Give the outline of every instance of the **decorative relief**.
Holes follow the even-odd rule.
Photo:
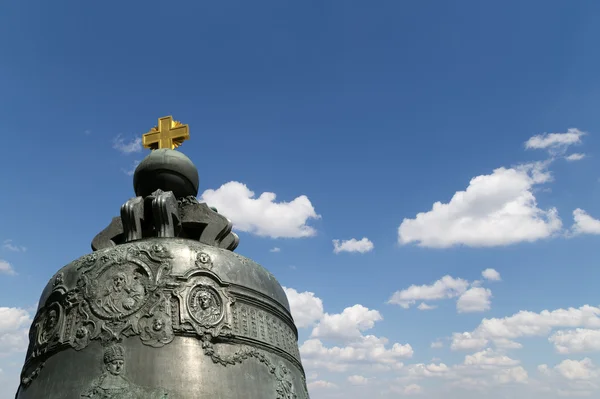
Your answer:
[[[167,391],[161,388],[151,389],[139,386],[131,382],[125,375],[125,349],[117,343],[105,349],[103,357],[103,368],[101,376],[97,378],[91,383],[90,387],[81,394],[81,398],[100,399],[166,399],[170,396]]]
[[[174,335],[172,322],[170,302],[166,299],[162,293],[159,293],[159,299],[148,311],[147,315],[140,320],[140,338],[145,344],[154,347],[161,347],[173,341]]]
[[[67,291],[64,285],[63,273],[58,273],[52,285],[64,288],[53,292],[40,309],[32,326],[28,354],[28,361],[36,359],[39,363],[43,357],[62,344],[68,344],[76,350],[83,350],[91,340],[118,341],[126,336],[139,335],[143,342],[150,346],[161,346],[173,341],[173,331],[169,301],[162,292],[167,284],[171,267],[169,262],[172,256],[161,244],[138,244],[125,247],[117,247],[103,254],[93,253],[80,258],[74,266],[81,274],[76,287]]]
[[[210,257],[207,253],[203,252],[199,252],[196,257],[195,264],[198,268],[206,269],[210,270],[213,266],[212,261]]]
[[[282,363],[275,370],[273,374],[276,376],[278,383],[276,390],[277,394],[277,398],[286,399],[292,399],[297,398],[292,380],[290,374],[289,369]]]
[[[309,399],[307,390],[300,398],[296,392],[291,374],[286,366],[282,363],[275,365],[271,359],[261,350],[244,345],[242,345],[241,349],[231,355],[226,355],[220,354],[214,344],[211,343],[209,339],[205,339],[203,347],[205,354],[211,358],[213,362],[225,366],[239,364],[250,358],[254,358],[267,367],[268,371],[276,378],[277,384],[275,390],[276,394],[275,399]]]
[[[46,311],[40,323],[38,324],[41,328],[38,329],[37,343],[41,346],[46,345],[53,341],[58,340],[60,331],[60,327],[59,323],[62,318],[62,314],[61,307],[57,303],[53,303]]]
[[[39,375],[45,364],[45,362],[42,362],[38,364],[36,368],[32,370],[29,374],[25,375],[25,373],[24,372],[21,376],[21,383],[24,388],[27,388]]]
[[[201,285],[193,287],[188,296],[188,308],[192,317],[200,325],[204,327],[211,327],[218,323],[222,318],[224,314],[223,304],[219,295],[215,289],[209,286]]]
[[[180,207],[186,205],[195,205],[200,203],[195,196],[188,196],[180,198],[177,200]]]
[[[179,300],[180,319],[182,324],[188,324],[199,334],[209,333],[213,336],[218,336],[224,328],[227,333],[231,328],[231,305],[234,301],[225,288],[218,285],[213,279],[206,276],[193,276],[184,285],[175,292]]]
[[[252,338],[259,340],[276,347],[286,352],[300,361],[300,357],[295,334],[291,328],[284,322],[278,318],[272,316],[266,311],[246,303],[238,302],[232,309],[232,334]]]
[[[261,341],[281,349],[300,361],[295,333],[289,325],[269,312],[253,305],[243,303],[233,306],[234,299],[223,284],[209,272],[197,270],[186,277],[172,277],[170,261],[173,257],[162,244],[137,243],[124,246],[118,246],[104,253],[93,253],[80,258],[73,267],[81,274],[76,286],[70,289],[65,287],[62,273],[56,275],[53,285],[62,289],[53,291],[40,309],[30,332],[30,347],[22,380],[22,388],[27,388],[39,373],[50,351],[55,350],[61,345],[68,345],[77,350],[85,349],[92,340],[100,340],[106,348],[103,373],[81,396],[87,398],[117,399],[152,398],[168,398],[163,390],[148,390],[133,384],[124,377],[124,350],[118,343],[125,337],[138,335],[144,344],[153,347],[161,347],[172,342],[176,331],[197,334],[202,340],[205,351],[216,363],[235,364],[248,357],[254,357],[269,367],[269,372],[277,378],[277,399],[298,398],[289,371],[284,365],[276,366],[260,350],[246,347],[229,358],[224,358],[214,352],[211,340],[215,337],[237,335]],[[213,262],[208,254],[199,251],[194,262],[199,269],[210,270]],[[307,392],[300,397],[308,398]],[[25,370],[33,370],[26,374]]]
[[[92,280],[88,280],[87,298],[93,311],[100,317],[104,319],[122,318],[128,316],[137,311],[145,304],[148,295],[147,288],[150,284],[151,276],[146,271],[144,267],[133,263],[129,264],[115,265],[109,265]]]
[[[64,283],[63,273],[61,272],[59,272],[56,276],[53,282],[53,288],[56,288]]]

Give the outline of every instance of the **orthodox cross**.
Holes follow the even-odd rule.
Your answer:
[[[153,128],[142,136],[142,143],[144,148],[147,148],[152,150],[165,148],[174,149],[178,147],[186,140],[190,138],[188,125],[173,120],[172,115],[158,119],[158,125]]]

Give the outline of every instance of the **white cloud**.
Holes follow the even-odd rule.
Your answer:
[[[566,160],[569,161],[577,161],[581,160],[585,158],[585,154],[581,153],[574,153],[565,157]]]
[[[502,345],[506,345],[507,339],[511,341],[518,338],[549,335],[554,328],[574,328],[581,327],[593,329],[600,329],[600,308],[585,305],[579,308],[558,309],[551,311],[545,310],[539,313],[527,311],[521,311],[509,317],[499,318],[483,319],[479,326],[472,332],[458,333],[453,334],[451,349],[459,350],[482,348],[490,342],[498,342]]]
[[[494,344],[496,348],[503,349],[520,349],[523,347],[522,344],[518,343],[518,342],[503,338],[497,338],[495,339],[494,340]]]
[[[399,372],[405,375],[397,380],[406,383],[419,380],[435,378],[450,381],[444,388],[446,395],[448,390],[453,390],[457,387],[471,391],[488,389],[495,386],[518,383],[522,384],[528,382],[528,373],[520,364],[519,360],[513,359],[504,354],[487,349],[467,356],[461,364],[449,366],[443,363],[426,365],[422,363],[404,366]],[[450,397],[463,397],[459,395]]]
[[[596,219],[591,216],[585,211],[579,208],[578,208],[573,211],[574,224],[571,228],[571,232],[573,235],[586,234],[593,234],[597,235],[600,234],[600,220]]]
[[[353,367],[360,366],[377,366],[389,369],[398,369],[403,366],[402,359],[409,358],[414,354],[412,347],[408,344],[402,345],[398,343],[394,343],[388,350],[386,347],[389,341],[385,338],[368,335],[356,340],[343,347],[336,346],[329,348],[325,347],[320,339],[310,339],[304,342],[300,347],[300,351],[304,366],[310,368],[323,368],[330,371],[337,372],[344,372]]]
[[[492,281],[501,281],[501,276],[495,269],[489,268],[487,269],[486,269],[482,272],[482,276],[487,280]]]
[[[309,390],[328,389],[333,389],[337,388],[337,385],[333,383],[323,380],[319,380],[311,382],[310,382],[307,386]]]
[[[25,310],[20,308],[0,307],[0,356],[15,352],[21,352],[26,350],[28,343],[28,330],[32,322],[31,315]]]
[[[443,347],[443,342],[439,341],[436,341],[431,343],[430,348],[434,349],[438,349]]]
[[[521,366],[517,366],[519,367],[514,367],[500,370],[495,376],[494,374],[494,378],[499,384],[520,383],[526,383],[528,380],[528,374],[526,370]]]
[[[400,393],[404,395],[413,395],[422,393],[422,387],[416,384],[411,384],[407,386],[402,388]]]
[[[347,240],[342,241],[335,239],[333,241],[334,249],[334,253],[347,252],[357,252],[363,254],[372,251],[374,247],[374,245],[368,238],[364,237],[360,240],[354,238]]]
[[[584,380],[591,379],[598,376],[598,369],[589,358],[585,358],[580,361],[567,359],[563,361],[555,367],[555,370],[559,372],[564,378],[571,380]]]
[[[556,351],[561,354],[581,353],[584,352],[600,351],[600,330],[579,328],[572,330],[565,330],[557,331],[548,338],[549,341],[554,344]]]
[[[598,397],[600,371],[590,358],[585,358],[581,360],[566,359],[555,366],[551,368],[546,364],[539,365],[537,369],[541,379],[545,392],[555,392],[560,396],[593,397]]]
[[[450,373],[451,369],[447,365],[443,363],[435,364],[433,363],[428,365],[421,363],[406,366],[403,371],[407,376],[409,378],[404,378],[404,380],[410,380],[411,378],[434,377],[441,377],[446,376]]]
[[[369,380],[369,379],[363,376],[359,375],[352,375],[347,378],[347,380],[348,382],[353,385],[364,385],[368,384]]]
[[[555,208],[545,210],[538,208],[533,190],[537,185],[551,181],[551,175],[547,170],[548,162],[524,164],[514,168],[497,168],[492,174],[478,176],[472,179],[466,190],[456,192],[448,203],[436,202],[430,211],[417,214],[414,219],[405,218],[398,229],[399,244],[416,243],[422,247],[445,248],[460,245],[476,247],[489,247],[509,245],[520,242],[530,242],[549,237],[561,229],[562,224]]]
[[[417,306],[417,309],[422,310],[432,310],[437,308],[437,306],[435,305],[428,305],[427,303],[423,302]]]
[[[465,357],[464,364],[472,366],[493,366],[510,367],[515,366],[520,364],[520,361],[512,359],[505,355],[497,353],[492,350],[488,348],[488,349],[476,353],[472,355],[468,355]]]
[[[489,341],[485,338],[477,337],[473,334],[469,332],[465,332],[461,333],[454,333],[452,337],[451,350],[474,350],[481,349],[487,345]]]
[[[430,301],[457,297],[463,294],[469,286],[469,282],[459,278],[455,278],[447,275],[430,285],[412,285],[407,289],[395,292],[388,301],[388,303],[398,305],[404,308],[408,308],[417,301],[426,300]]]
[[[306,224],[310,219],[320,219],[307,196],[303,195],[296,198],[290,202],[275,202],[276,194],[271,192],[264,192],[258,198],[254,198],[255,194],[243,183],[233,181],[224,184],[216,190],[209,189],[202,194],[201,200],[212,206],[217,207],[221,213],[231,219],[235,229],[265,237],[280,238],[291,238],[308,237],[316,235],[316,230]]]
[[[122,170],[125,174],[129,176],[133,176],[138,165],[139,165],[140,161],[138,160],[134,160],[131,168],[127,169],[122,169]]]
[[[275,247],[269,250],[271,251],[268,251],[274,253],[278,252],[281,252],[281,249],[279,247]]]
[[[0,259],[0,274],[15,275],[17,274],[12,265],[7,261]]]
[[[524,144],[527,149],[546,149],[552,154],[562,154],[569,146],[579,144],[581,143],[581,139],[586,133],[575,128],[571,128],[565,133],[546,133],[533,136]]]
[[[302,328],[311,326],[323,317],[324,313],[322,300],[314,295],[312,292],[304,292],[300,293],[291,288],[283,287],[288,299],[293,317],[296,325],[298,328]]]
[[[382,320],[382,316],[378,311],[369,309],[359,304],[345,308],[340,314],[333,314],[323,313],[322,301],[310,292],[298,293],[296,290],[284,287],[292,309],[292,313],[297,324],[307,326],[315,322],[319,318],[317,325],[313,328],[310,339],[305,341],[300,347],[304,366],[314,372],[314,369],[324,369],[336,372],[342,372],[354,367],[367,366],[376,366],[380,368],[397,369],[403,366],[401,359],[413,357],[413,348],[408,344],[394,343],[388,347],[389,341],[385,338],[372,335],[363,335],[363,332],[374,327],[375,322]],[[344,344],[340,346],[326,347],[321,340],[337,341]]]
[[[473,287],[468,290],[461,295],[457,301],[456,307],[459,313],[478,312],[488,311],[491,307],[491,299],[492,294],[490,289],[479,287]]]
[[[4,241],[3,246],[4,249],[14,252],[26,252],[27,248],[26,247],[14,244],[13,240],[9,239],[8,239]]]
[[[329,339],[346,342],[362,338],[362,332],[371,329],[377,321],[384,320],[379,312],[375,310],[371,310],[359,304],[353,306],[345,308],[342,313],[336,314],[324,314],[320,321],[314,328],[311,335],[312,338],[320,338]]]
[[[141,152],[142,148],[142,141],[140,137],[138,137],[128,142],[119,135],[113,141],[113,148],[120,152],[124,154],[129,154],[139,152]]]

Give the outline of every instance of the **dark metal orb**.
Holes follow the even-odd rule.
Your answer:
[[[199,177],[197,169],[190,159],[179,151],[168,149],[159,149],[151,152],[137,167],[134,174],[133,181],[134,189],[137,196],[146,197],[158,189],[165,191],[172,191],[177,198],[192,196],[197,196],[199,187]]]

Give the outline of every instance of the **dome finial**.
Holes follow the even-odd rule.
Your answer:
[[[158,119],[158,125],[143,135],[142,142],[144,147],[153,150],[138,166],[133,175],[134,190],[137,196],[146,197],[158,189],[166,192],[171,190],[177,199],[189,196],[198,196],[199,178],[197,169],[189,158],[180,152],[174,150],[190,137],[189,126],[173,120],[172,115]]]

